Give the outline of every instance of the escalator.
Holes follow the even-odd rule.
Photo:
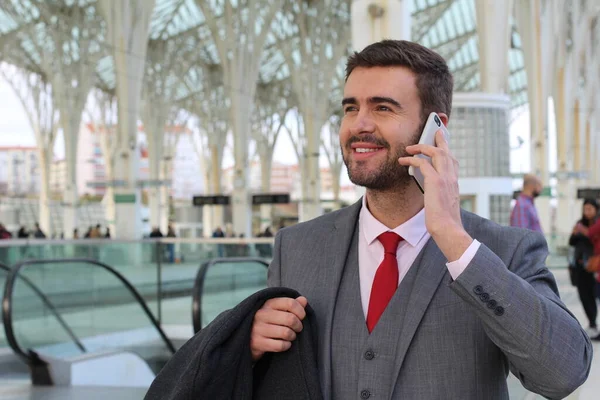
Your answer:
[[[192,318],[194,333],[198,332],[222,312],[232,308],[254,293],[267,287],[267,271],[269,264],[264,258],[233,257],[231,258],[216,258],[206,262],[199,268],[195,279],[192,300]]]
[[[88,259],[62,259],[58,260],[30,260],[17,264],[11,269],[5,266],[0,267],[6,276],[2,306],[2,317],[6,342],[17,356],[29,367],[33,385],[79,385],[89,381],[115,386],[145,386],[170,358],[176,349],[159,324],[152,311],[153,304],[148,304],[126,278],[112,267],[97,261]],[[102,377],[93,373],[95,369],[101,372]]]
[[[114,268],[94,260],[84,259],[64,259],[60,260],[31,260],[18,264],[12,269],[0,265],[0,284],[4,283],[4,297],[2,303],[2,319],[5,335],[0,337],[28,367],[33,385],[86,385],[146,387],[174,353],[173,337],[169,338],[154,315],[158,315],[156,301],[146,299]],[[268,262],[259,258],[217,258],[204,263],[197,271],[192,290],[192,323],[194,334],[212,321],[221,312],[234,306],[253,293],[266,287]],[[131,371],[110,363],[121,353],[138,356],[153,374],[137,384],[130,382],[109,382],[104,375],[131,375]],[[75,368],[82,360],[87,363],[85,367]],[[88,371],[88,382],[81,369]],[[126,365],[132,362],[129,358]]]

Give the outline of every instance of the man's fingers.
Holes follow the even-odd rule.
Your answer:
[[[280,352],[287,351],[291,346],[291,342],[295,340],[298,333],[302,331],[303,327],[301,320],[306,317],[306,313],[304,309],[308,303],[305,297],[301,296],[296,299],[288,298],[277,298],[268,300],[261,309],[255,312],[250,341],[250,346],[253,359],[257,360],[261,358],[265,352]]]
[[[439,129],[436,133],[435,138],[435,142],[437,147],[445,151],[449,151],[449,147],[448,143],[445,138],[441,129]]]
[[[426,177],[438,172],[435,169],[427,159],[416,157],[402,157],[398,159],[399,164],[405,166],[411,166],[420,168],[422,175]]]
[[[412,155],[423,154],[433,158],[450,153],[448,143],[445,139],[441,130],[437,130],[435,137],[435,146],[424,144],[419,144],[411,145],[406,147],[406,152]]]
[[[432,158],[438,154],[439,154],[440,150],[434,146],[423,144],[418,144],[414,145],[408,146],[406,148],[406,152],[412,155],[421,154],[427,155],[428,156]]]
[[[289,327],[264,323],[259,323],[254,326],[253,333],[265,338],[281,340],[292,341],[296,339],[297,333]]]
[[[306,314],[304,307],[297,299],[287,298],[276,298],[268,300],[264,305],[264,308],[268,308],[280,311],[285,311],[290,312],[297,316],[298,319],[302,320],[305,318]]]
[[[283,352],[288,350],[291,346],[291,342],[283,340],[272,339],[264,337],[251,337],[251,349],[261,349],[261,353],[270,352]]]
[[[299,296],[301,297],[296,298],[296,302],[297,300],[304,309],[307,306],[308,302],[307,298],[303,296]]]
[[[271,309],[266,309],[264,308],[257,311],[255,315],[255,321],[262,323],[281,326],[290,328],[299,333],[302,329],[302,323],[300,319],[294,314],[290,312]]]

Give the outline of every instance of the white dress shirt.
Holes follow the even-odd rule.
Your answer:
[[[425,210],[423,209],[409,220],[392,230],[386,227],[373,216],[368,209],[365,195],[363,201],[359,217],[359,246],[358,250],[361,299],[363,311],[366,319],[373,280],[377,270],[384,257],[384,247],[377,239],[380,234],[389,231],[395,232],[404,239],[400,243],[397,250],[397,256],[399,272],[399,284],[406,275],[415,260],[431,236],[426,230],[425,219]],[[452,278],[456,279],[464,271],[475,255],[481,243],[475,240],[458,260],[446,264]]]

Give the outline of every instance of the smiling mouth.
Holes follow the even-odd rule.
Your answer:
[[[362,148],[358,147],[353,149],[355,153],[363,154],[368,153],[372,153],[377,152],[381,150],[383,150],[383,148]]]

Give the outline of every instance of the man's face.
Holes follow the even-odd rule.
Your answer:
[[[538,181],[534,184],[533,197],[536,198],[542,193],[543,187],[541,181]]]
[[[343,106],[344,114],[340,129],[340,143],[344,161],[351,181],[356,184],[373,190],[384,190],[396,187],[404,187],[413,180],[408,174],[407,168],[399,165],[398,158],[408,155],[405,150],[406,146],[418,143],[421,132],[421,104],[416,85],[416,77],[412,71],[403,67],[355,68],[348,78],[344,90]]]

